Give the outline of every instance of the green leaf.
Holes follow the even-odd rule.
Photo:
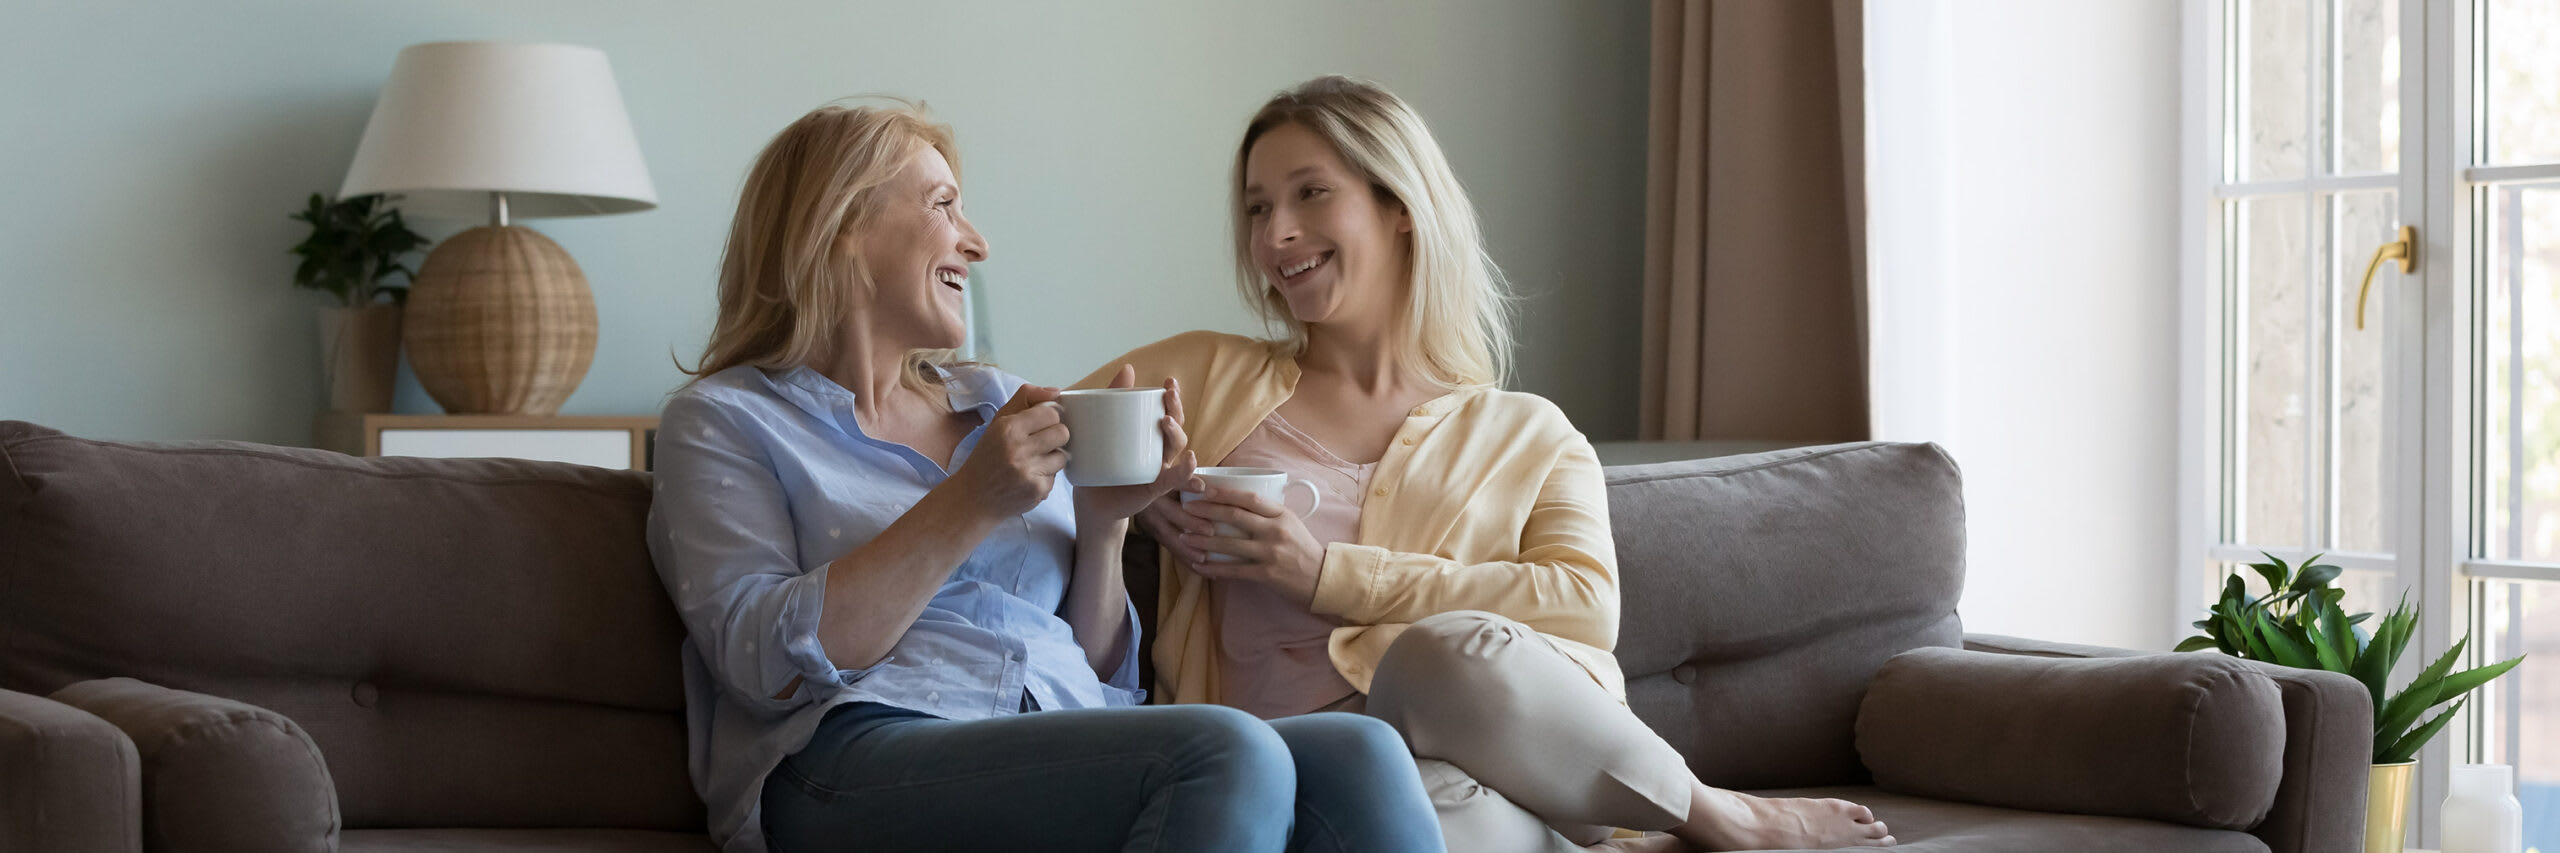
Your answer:
[[[2332,565],[2313,565],[2303,568],[2291,584],[2290,589],[2298,591],[2308,591],[2323,588],[2342,573],[2340,567]]]
[[[2273,662],[2277,659],[2270,646],[2258,628],[2255,620],[2246,620],[2235,618],[2233,627],[2239,636],[2232,642],[2243,652],[2242,657],[2255,660]],[[2259,611],[2256,615],[2262,618],[2263,614]]]
[[[2216,648],[2218,643],[2213,637],[2200,635],[2186,638],[2177,645],[2174,651],[2179,652],[2189,652]]]
[[[2315,598],[2309,610],[2316,618],[2318,630],[2314,649],[2323,670],[2342,673],[2349,672],[2357,656],[2355,641],[2344,615],[2333,602],[2325,598]]]
[[[2273,654],[2272,661],[2287,666],[2306,669],[2317,669],[2319,663],[2304,640],[2295,636],[2288,630],[2289,626],[2280,623],[2259,610],[2255,615],[2257,631]]]
[[[2441,697],[2461,696],[2504,674],[2522,662],[2524,655],[2501,662],[2449,674],[2443,678],[2440,693]]]
[[[2425,668],[2397,695],[2391,698],[2376,718],[2377,734],[2396,734],[2414,723],[2421,714],[2447,697],[2441,692],[2443,680],[2464,645],[2464,641],[2457,641],[2451,649]]]
[[[2378,717],[2385,702],[2388,675],[2405,649],[2416,615],[2413,607],[2404,596],[2399,607],[2381,621],[2374,630],[2364,652],[2359,657],[2351,674],[2367,686]]]
[[[2462,707],[2466,700],[2459,700],[2442,712],[2414,730],[2394,740],[2385,747],[2378,738],[2373,761],[2377,764],[2399,763],[2412,760],[2423,747],[2444,728]]]
[[[2283,561],[2263,552],[2269,562],[2250,564],[2250,568],[2254,569],[2267,583],[2267,587],[2271,593],[2284,591],[2287,587],[2287,582],[2291,574],[2291,568]]]
[[[414,277],[413,270],[402,260],[430,242],[407,227],[398,210],[389,206],[382,196],[370,195],[331,202],[317,192],[308,198],[305,209],[288,217],[311,225],[311,232],[290,251],[303,259],[296,271],[295,285],[334,294],[341,303],[352,305],[374,299],[377,283],[392,277]]]

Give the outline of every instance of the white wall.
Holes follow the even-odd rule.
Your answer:
[[[1522,317],[1520,387],[1552,397],[1595,439],[1633,436],[1642,239],[1647,10],[1643,3],[1563,0],[1307,0],[1280,6],[1252,0],[1093,0],[1089,2],[794,0],[748,3],[468,0],[379,3],[267,0],[203,3],[37,0],[0,13],[0,415],[100,437],[304,442],[318,396],[315,296],[290,290],[291,213],[309,192],[336,188],[394,55],[404,44],[449,38],[563,41],[599,47],[610,55],[663,204],[654,212],[592,219],[531,221],[579,260],[595,289],[602,330],[596,362],[566,413],[652,413],[680,379],[669,357],[697,355],[713,318],[712,278],[738,184],[760,144],[802,111],[839,96],[881,91],[927,98],[960,134],[971,211],[994,246],[983,270],[996,358],[1033,381],[1068,382],[1128,348],[1188,328],[1255,331],[1232,288],[1222,188],[1240,124],[1271,92],[1324,72],[1381,80],[1424,112],[1484,213],[1493,255],[1533,299]],[[434,411],[409,382],[403,411]]]
[[[1872,349],[1878,438],[1942,442],[1964,468],[1969,518],[1969,576],[1961,609],[1969,630],[2145,648],[2167,648],[2177,559],[2175,517],[2180,4],[2155,0],[1899,0],[1868,5],[1873,214],[1871,268]]]

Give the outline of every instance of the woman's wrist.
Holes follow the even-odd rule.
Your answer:
[[[1092,506],[1079,494],[1073,501],[1074,522],[1080,541],[1088,534],[1107,534],[1115,539],[1126,534],[1131,517],[1108,512]]]
[[[973,544],[992,533],[1008,516],[992,510],[986,502],[972,499],[959,484],[960,479],[948,479],[925,493],[909,511],[908,515],[922,517],[937,534],[958,537]]]

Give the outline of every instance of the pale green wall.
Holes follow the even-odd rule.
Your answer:
[[[1255,331],[1231,287],[1222,182],[1239,125],[1268,93],[1321,72],[1351,73],[1385,82],[1425,113],[1484,213],[1494,256],[1527,294],[1518,386],[1554,398],[1596,439],[1633,434],[1642,242],[1647,6],[1631,0],[1400,0],[1396,2],[881,2],[641,3],[588,0],[400,2],[17,2],[0,12],[0,419],[28,419],[94,437],[305,442],[318,395],[313,295],[289,289],[290,213],[310,191],[335,190],[396,51],[413,42],[453,39],[560,41],[600,47],[610,55],[662,202],[657,211],[614,217],[531,221],[576,256],[593,284],[602,325],[597,361],[565,413],[652,413],[680,379],[669,356],[697,354],[713,317],[712,274],[739,180],[760,143],[807,108],[844,95],[883,91],[926,98],[959,131],[972,212],[994,247],[985,265],[997,358],[1032,381],[1067,382],[1128,347],[1193,327]],[[402,411],[435,411],[408,381]]]

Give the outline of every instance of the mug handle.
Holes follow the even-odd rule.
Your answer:
[[[1288,488],[1303,486],[1310,499],[1310,506],[1304,511],[1296,514],[1302,518],[1314,514],[1322,505],[1321,495],[1316,485],[1309,480],[1302,478],[1292,478],[1284,485],[1282,499],[1285,510]]]

